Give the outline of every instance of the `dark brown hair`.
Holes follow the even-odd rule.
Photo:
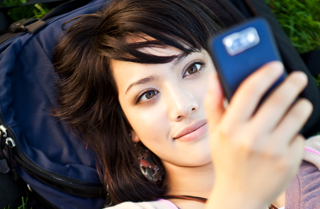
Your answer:
[[[53,54],[53,60],[56,72],[60,75],[61,79],[59,83],[59,109],[55,110],[54,114],[62,119],[67,121],[74,130],[81,135],[85,143],[96,151],[98,156],[97,162],[99,170],[102,174],[103,181],[106,186],[114,204],[124,201],[142,201],[153,200],[160,197],[165,193],[166,188],[148,181],[140,172],[133,142],[128,134],[132,129],[119,104],[117,88],[109,64],[111,59],[142,63],[168,63],[176,57],[161,57],[143,53],[137,49],[142,47],[159,46],[172,46],[188,54],[192,52],[207,48],[206,43],[209,36],[217,32],[222,27],[218,19],[210,10],[196,0],[114,0],[96,13],[84,15],[68,22],[64,26],[65,32],[59,42]],[[127,43],[126,37],[140,34],[145,34],[154,38],[155,40],[136,43]]]

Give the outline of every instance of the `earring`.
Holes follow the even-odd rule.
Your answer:
[[[135,144],[138,156],[140,170],[145,177],[150,181],[156,183],[162,182],[164,173],[164,169],[162,167],[160,160],[156,159],[156,156],[148,149],[141,143],[140,142],[136,144]]]

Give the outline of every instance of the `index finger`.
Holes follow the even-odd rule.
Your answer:
[[[284,72],[284,68],[281,62],[275,61],[266,64],[252,74],[242,82],[236,91],[230,102],[227,113],[226,118],[230,124],[248,121],[254,113],[261,100],[265,94]]]

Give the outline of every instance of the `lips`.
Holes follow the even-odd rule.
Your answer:
[[[204,125],[205,126],[207,122],[204,118],[204,120],[197,121],[194,123],[181,129],[175,136],[175,137],[172,138],[174,139],[178,139],[183,138],[183,137],[188,135],[194,132],[196,132],[199,130],[197,129],[202,129]]]

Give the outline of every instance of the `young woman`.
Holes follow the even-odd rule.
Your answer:
[[[308,100],[296,98],[307,84],[307,77],[302,73],[296,72],[289,75],[281,85],[257,108],[258,103],[264,94],[283,72],[283,65],[278,62],[269,63],[259,69],[243,82],[226,110],[223,105],[223,94],[211,59],[207,51],[206,43],[209,36],[218,33],[223,26],[218,19],[206,6],[195,0],[115,0],[95,14],[84,15],[66,24],[67,29],[65,34],[58,44],[53,56],[57,73],[61,75],[59,103],[61,107],[54,113],[63,119],[67,120],[73,129],[83,136],[84,142],[97,151],[99,169],[112,201],[112,205],[128,201],[114,208],[179,208],[183,209],[196,208],[267,208],[288,186],[297,172],[301,161],[304,149],[304,138],[298,133],[312,112],[312,106]],[[282,197],[279,206],[285,206]]]

